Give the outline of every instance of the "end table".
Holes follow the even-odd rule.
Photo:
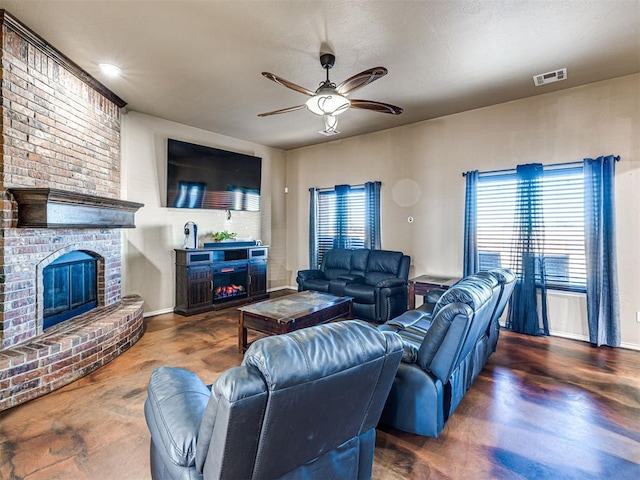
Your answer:
[[[427,274],[409,280],[409,309],[415,309],[415,295],[425,295],[429,290],[437,288],[443,289],[447,289],[462,278],[460,277],[456,277],[436,276]]]

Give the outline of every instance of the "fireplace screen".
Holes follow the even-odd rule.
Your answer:
[[[45,268],[43,272],[44,296],[43,327],[45,329],[66,320],[91,310],[97,306],[97,284],[96,259],[88,254],[80,251],[75,251],[60,257]]]
[[[247,297],[247,261],[242,262],[223,262],[216,264],[213,268],[214,303],[218,303],[241,297]]]

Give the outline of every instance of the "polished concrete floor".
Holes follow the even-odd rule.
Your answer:
[[[438,438],[425,438],[386,428],[378,429],[374,468],[374,479],[640,479],[640,352],[621,349],[593,348],[581,342],[557,338],[526,337],[503,331],[497,350]],[[149,436],[143,412],[147,381],[154,368],[163,365],[179,366],[194,371],[209,384],[224,370],[240,363],[241,357],[237,352],[237,317],[233,309],[189,317],[167,314],[146,319],[146,333],[127,353],[90,375],[51,394],[0,413],[0,479],[121,479],[150,479],[148,453]]]

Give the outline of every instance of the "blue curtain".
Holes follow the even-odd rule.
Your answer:
[[[543,172],[543,164],[527,164],[517,166],[516,173],[518,181],[517,186],[517,200],[514,224],[514,235],[511,255],[513,264],[513,269],[517,277],[506,326],[516,332],[534,335],[549,335],[547,312],[544,263],[543,259],[544,247],[544,222],[542,206],[542,196],[541,179]],[[541,297],[541,309],[538,308],[538,290]],[[542,326],[540,324],[539,309],[541,313]]]
[[[617,158],[612,155],[595,159],[584,159],[585,223],[585,245],[587,276],[587,314],[590,343],[597,345],[620,346],[619,308],[617,270],[617,260],[615,236],[615,163]]]
[[[380,180],[375,182],[365,182],[365,248],[372,249],[381,249],[381,219],[380,221],[381,184]]]
[[[336,223],[335,227],[336,235],[334,238],[333,245],[334,248],[349,248],[350,240],[348,236],[348,222],[349,204],[348,197],[351,187],[348,185],[335,185],[336,199]]]
[[[479,255],[477,245],[477,190],[479,171],[475,170],[466,172],[465,216],[464,233],[464,246],[463,277],[475,273],[479,270]]]
[[[315,269],[319,268],[318,247],[317,222],[318,214],[317,216],[318,200],[318,188],[313,187],[309,189],[310,193],[310,212],[309,219],[310,217],[309,228],[309,269]]]

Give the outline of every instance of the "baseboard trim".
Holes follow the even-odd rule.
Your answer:
[[[554,331],[552,330],[548,333],[552,336],[570,339],[584,342],[588,343],[590,339],[586,336],[581,334],[577,334],[559,331]]]
[[[175,310],[171,307],[167,308],[154,311],[148,312],[145,311],[143,315],[144,318],[169,313],[171,313]]]
[[[574,334],[565,332],[554,331],[550,331],[550,335],[563,338],[580,341],[587,343],[589,343],[589,339],[588,336],[578,334]],[[621,342],[620,348],[630,349],[631,350],[640,351],[640,345],[625,342]]]
[[[588,336],[577,334],[570,333],[559,331],[550,331],[550,335],[553,336],[558,337],[589,343],[589,339]],[[640,345],[626,342],[621,342],[620,348],[630,349],[631,350],[640,351]],[[501,328],[505,328],[504,324],[501,320],[500,325]]]
[[[297,287],[287,286],[279,286],[281,287],[277,287],[269,289],[268,288],[268,292],[273,292],[283,290],[293,290],[297,291]]]
[[[636,344],[635,344],[624,342],[621,343],[621,348],[624,348],[637,351],[640,351],[640,345]]]

